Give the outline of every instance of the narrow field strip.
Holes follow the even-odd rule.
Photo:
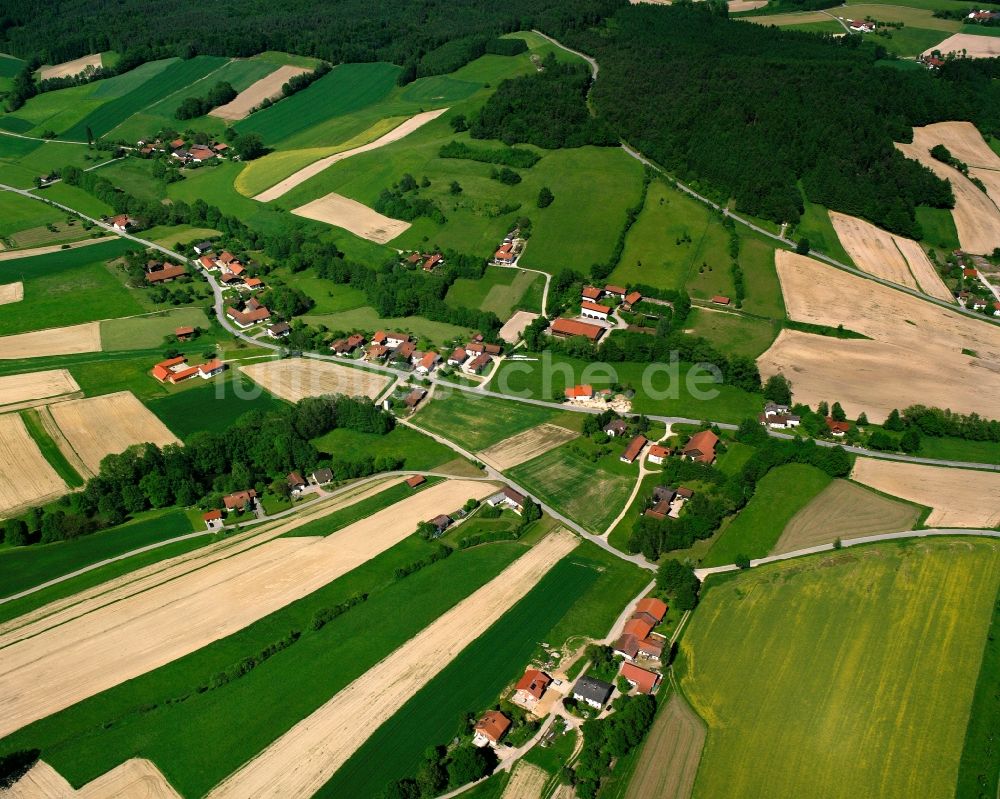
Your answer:
[[[629,783],[625,799],[690,799],[707,732],[704,724],[681,695],[675,692],[658,715],[643,746],[637,767]]]
[[[535,427],[513,436],[477,453],[477,458],[501,471],[517,466],[578,437],[579,433],[554,424],[544,423]]]
[[[66,484],[47,461],[27,429],[21,416],[16,413],[0,415],[0,514],[7,515],[25,507],[54,499],[67,491]]]
[[[309,716],[209,793],[209,797],[243,799],[248,796],[311,797],[389,717],[520,599],[563,557],[575,548],[579,540],[561,530],[546,537],[494,579],[460,603]]]
[[[270,74],[260,79],[238,94],[236,98],[224,105],[218,107],[209,112],[209,116],[217,117],[230,122],[241,120],[250,114],[251,110],[266,99],[275,99],[281,95],[282,86],[295,76],[312,71],[306,68],[286,65],[280,67]]]
[[[31,409],[19,412],[26,428],[45,459],[67,485],[71,488],[83,487],[85,480],[73,466],[60,449],[57,442],[49,435],[38,411]]]
[[[0,406],[6,406],[28,401],[55,397],[61,395],[77,392],[81,389],[67,369],[57,369],[30,373],[0,377]]]

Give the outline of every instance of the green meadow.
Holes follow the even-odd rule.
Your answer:
[[[312,442],[320,452],[330,455],[333,460],[354,460],[360,455],[370,456],[376,459],[383,456],[401,458],[404,462],[402,468],[420,471],[431,471],[456,458],[456,453],[450,448],[411,428],[398,425],[386,435],[362,432],[341,428],[333,430]]]
[[[182,440],[199,431],[218,431],[226,428],[243,415],[251,411],[268,411],[282,407],[285,403],[262,390],[240,374],[228,372],[207,382],[194,378],[171,389],[171,393],[148,400],[146,404],[153,413]],[[146,375],[148,381],[156,383],[151,376]]]
[[[541,312],[541,292],[544,281],[543,276],[511,269],[489,266],[482,279],[459,278],[450,288],[444,300],[451,305],[472,308],[493,312],[502,320],[509,318],[515,310],[522,309]]]

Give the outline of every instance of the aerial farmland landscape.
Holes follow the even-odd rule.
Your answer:
[[[14,799],[803,799],[997,799],[1000,783],[1000,0],[578,0],[176,1],[11,0],[0,4],[0,797]]]

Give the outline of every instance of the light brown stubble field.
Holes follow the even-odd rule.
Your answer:
[[[481,499],[496,490],[487,482],[452,480],[442,482],[326,537],[275,538],[160,583],[155,573],[145,591],[125,586],[125,598],[108,605],[106,597],[96,597],[88,613],[75,606],[17,629],[0,639],[0,737],[109,688],[150,671],[235,632],[340,577],[411,535],[419,522],[461,506],[470,497]],[[293,530],[302,523],[301,519],[278,526],[271,532]]]
[[[84,71],[88,66],[97,67],[102,66],[102,58],[100,53],[83,56],[74,60],[55,65],[42,66],[39,71],[39,76],[42,80],[53,78],[72,77],[77,75]]]
[[[477,458],[500,471],[508,469],[528,461],[573,439],[578,437],[579,433],[554,424],[544,423],[501,441],[485,450],[477,453]]]
[[[390,378],[385,375],[328,361],[305,358],[266,361],[240,367],[241,371],[272,394],[295,403],[303,398],[337,394],[375,398],[386,387]]]
[[[79,391],[79,386],[68,371],[64,369],[58,369],[0,377],[0,406],[4,406],[63,395]]]
[[[956,33],[925,51],[923,55],[929,55],[936,50],[945,55],[952,52],[965,52],[965,56],[971,58],[990,58],[1000,56],[1000,38],[991,36],[961,33]]]
[[[18,413],[0,414],[0,518],[4,518],[14,512],[27,506],[54,499],[68,491],[67,486],[45,459],[26,428]]]
[[[4,795],[5,799],[182,799],[169,784],[163,775],[149,760],[133,758],[123,763],[76,791],[58,772],[43,760],[39,761]]]
[[[311,71],[307,68],[285,65],[257,81],[241,92],[230,102],[211,110],[208,115],[232,122],[244,119],[252,109],[268,98],[273,99],[281,95],[283,85],[293,77]]]
[[[23,282],[15,282],[6,284],[0,285],[0,305],[23,301]]]
[[[292,210],[293,214],[342,228],[362,238],[381,244],[387,243],[409,229],[410,223],[385,216],[354,200],[336,193],[330,193],[318,199]]]
[[[100,322],[89,322],[83,324],[0,337],[0,360],[20,359],[56,355],[89,353],[101,351]]]
[[[443,615],[292,728],[208,794],[209,799],[239,799],[268,796],[291,799],[311,797],[364,742],[411,697],[530,590],[557,562],[577,546],[578,538],[561,529],[545,537],[500,574]]]
[[[688,799],[691,795],[706,736],[705,725],[682,697],[674,693],[656,719],[644,744],[638,764],[629,784],[625,799]]]
[[[542,799],[542,790],[549,778],[548,773],[540,768],[524,761],[520,761],[515,767],[511,777],[500,799]]]

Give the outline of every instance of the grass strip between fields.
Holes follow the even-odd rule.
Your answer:
[[[46,460],[70,488],[77,488],[84,485],[84,479],[73,467],[44,428],[37,411],[33,409],[21,410],[21,416],[26,428]]]

